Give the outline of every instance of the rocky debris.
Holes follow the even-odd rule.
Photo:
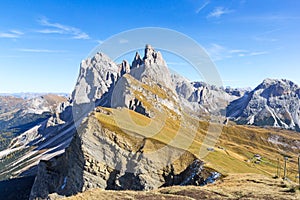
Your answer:
[[[43,161],[39,166],[38,173],[32,188],[31,199],[45,199],[52,193],[69,196],[93,188],[98,188],[118,190],[145,190],[156,189],[162,186],[173,185],[199,185],[206,179],[202,177],[204,172],[203,163],[190,153],[170,146],[165,146],[164,150],[160,152],[159,158],[155,154],[149,153],[149,147],[162,146],[160,142],[137,135],[135,136],[129,135],[106,128],[96,119],[96,114],[94,113],[85,119],[80,129],[83,133],[80,138],[77,134],[63,155],[53,158],[48,161]],[[101,108],[96,108],[103,113],[107,112],[101,110]]]
[[[272,79],[267,79],[252,91],[246,94],[242,97],[230,103],[230,104],[227,108],[226,115],[241,124],[245,124],[261,126],[270,126],[279,127],[287,129],[299,130],[299,126],[300,122],[299,120],[300,112],[300,89],[297,85],[290,81],[284,79],[280,80]]]

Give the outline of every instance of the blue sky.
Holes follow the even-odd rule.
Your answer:
[[[13,0],[9,1],[1,1],[0,24],[0,92],[72,92],[78,74],[80,62],[100,43],[115,34],[131,29],[145,27],[160,27],[172,29],[183,33],[192,38],[205,48],[215,63],[225,86],[240,87],[254,87],[266,78],[286,78],[300,84],[299,76],[300,72],[300,22],[300,1],[294,0],[223,0],[187,0],[115,1],[66,1],[50,0],[38,1],[26,0],[22,1]],[[186,69],[186,63],[178,58],[167,55],[166,59],[170,67],[194,80],[198,78],[190,69]]]

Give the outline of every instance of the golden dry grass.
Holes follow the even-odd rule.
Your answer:
[[[142,199],[146,200],[167,199],[173,200],[178,199],[182,200],[205,199],[277,199],[300,199],[299,190],[295,189],[295,186],[277,179],[272,179],[263,175],[246,173],[244,174],[230,174],[226,177],[216,183],[207,185],[202,187],[192,186],[173,186],[151,191],[106,191],[102,189],[93,189],[71,197],[63,198],[66,200],[95,200],[97,199],[102,200],[113,199],[111,200],[128,199]]]
[[[281,154],[283,152],[282,147],[273,144],[267,141],[270,134],[276,134],[284,137],[287,143],[296,140],[300,141],[300,135],[292,131],[273,129],[265,129],[261,128],[235,125],[232,125],[223,127],[221,136],[219,137],[213,152],[204,157],[199,158],[205,161],[206,166],[214,169],[224,174],[233,173],[257,173],[267,175],[271,177],[275,175],[277,170],[277,158],[281,158],[281,177],[283,174],[283,162]],[[105,110],[111,114],[96,113],[95,116],[104,127],[116,132],[117,134],[121,134],[134,144],[142,138],[147,138],[158,142],[147,143],[144,150],[147,152],[155,151],[166,144],[189,151],[198,157],[201,146],[203,145],[205,149],[211,146],[203,144],[209,124],[208,122],[200,121],[188,116],[183,117],[187,122],[181,125],[181,121],[168,117],[156,115],[156,118],[152,119],[128,109],[122,109],[100,108]],[[293,157],[288,164],[288,176],[291,180],[295,180],[297,165],[296,166],[297,150],[287,152]],[[253,157],[254,154],[260,154],[263,158],[259,164],[254,164],[255,160]],[[216,127],[221,125],[210,123],[210,130],[217,130]],[[194,124],[197,131],[190,126]],[[214,139],[213,137],[207,141]]]

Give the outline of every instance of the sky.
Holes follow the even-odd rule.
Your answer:
[[[286,78],[300,85],[300,22],[300,1],[296,0],[178,0],[125,1],[121,0],[83,1],[74,0],[70,1],[50,0],[37,1],[29,0],[2,0],[1,4],[0,21],[0,93],[27,92],[65,92],[69,93],[73,90],[79,71],[80,62],[88,56],[92,49],[114,35],[131,29],[147,27],[158,27],[170,29],[183,33],[194,40],[205,49],[213,61],[222,79],[224,86],[239,87],[254,87],[261,83],[265,78]],[[165,58],[170,68],[192,80],[198,80],[198,77],[183,59],[166,54]]]

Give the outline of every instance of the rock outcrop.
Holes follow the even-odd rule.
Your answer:
[[[77,133],[63,155],[53,158],[48,161],[42,161],[39,166],[37,176],[31,192],[31,199],[46,199],[50,193],[55,193],[68,196],[93,188],[98,188],[118,190],[146,190],[155,189],[163,186],[178,185],[198,185],[202,184],[208,174],[203,168],[203,163],[196,158],[193,154],[171,146],[166,145],[153,139],[144,137],[137,132],[129,134],[117,129],[113,130],[110,126],[100,123],[98,119],[100,114],[102,117],[114,115],[110,111],[99,107],[86,118],[80,128],[81,138]],[[160,153],[159,157],[151,152],[161,148],[166,147]]]

